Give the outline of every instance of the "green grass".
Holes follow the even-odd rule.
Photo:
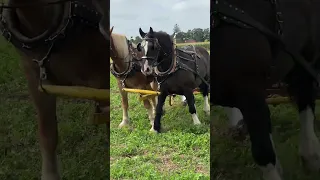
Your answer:
[[[209,118],[203,111],[203,99],[201,95],[196,95],[196,105],[198,110],[199,118],[202,123],[199,127],[194,126],[192,119],[187,107],[179,105],[180,97],[176,97],[174,106],[170,107],[166,101],[166,113],[162,118],[162,125],[164,132],[160,134],[154,134],[148,131],[151,127],[147,115],[147,110],[144,108],[143,103],[138,100],[138,95],[134,94],[129,94],[129,116],[131,119],[131,128],[118,129],[118,125],[122,120],[121,98],[117,88],[115,79],[112,75],[111,82],[111,131],[110,135],[111,173],[111,179],[180,179],[209,179]]]
[[[39,147],[37,135],[36,113],[28,94],[25,79],[19,64],[19,58],[12,46],[5,42],[1,36],[0,41],[0,130],[0,179],[3,180],[19,179],[23,180],[40,179],[41,164]],[[81,179],[86,180],[90,179],[97,180],[106,179],[108,164],[105,145],[106,131],[105,126],[94,127],[86,122],[93,106],[91,102],[67,99],[59,99],[57,112],[59,123],[59,141],[58,152],[60,159],[63,179]]]
[[[226,117],[221,108],[211,108],[213,123],[213,131],[211,134],[211,147],[212,145],[211,154],[212,158],[211,165],[212,169],[211,170],[215,180],[253,180],[260,179],[261,173],[259,168],[255,165],[251,155],[250,144],[248,139],[243,142],[235,141],[230,137],[223,134],[228,129]],[[274,107],[270,105],[273,130],[273,137],[275,142],[276,150],[284,171],[284,180],[313,180],[320,179],[320,174],[312,173],[304,171],[298,154],[299,134],[300,124],[298,120],[298,114],[292,105],[284,105],[286,104]],[[316,111],[316,115],[319,119],[320,116],[319,105]],[[316,132],[319,138],[320,137],[319,128]]]

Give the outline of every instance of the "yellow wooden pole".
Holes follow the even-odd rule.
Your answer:
[[[158,91],[145,90],[141,89],[135,89],[127,88],[123,88],[122,90],[127,92],[136,93],[151,95],[160,95],[160,92]]]
[[[39,91],[44,92],[51,94],[63,96],[67,96],[75,98],[87,99],[92,100],[105,101],[109,102],[110,100],[110,90],[106,89],[98,89],[86,87],[78,86],[68,86],[48,85],[42,85],[42,89],[40,86],[38,87]]]
[[[266,100],[267,104],[278,104],[289,103],[290,101],[291,100],[287,97],[275,97],[273,98],[267,98]]]

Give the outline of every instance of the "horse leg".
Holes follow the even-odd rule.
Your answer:
[[[150,121],[150,124],[153,126],[154,125],[154,114],[152,106],[149,100],[150,99],[145,99],[147,100],[143,100],[144,106],[147,110],[148,112],[148,117]],[[153,128],[152,126],[152,130]]]
[[[29,62],[23,60],[23,66],[28,83],[28,88],[35,107],[37,112],[38,126],[39,140],[40,148],[42,159],[42,165],[41,180],[59,180],[60,178],[58,166],[58,162],[57,158],[56,151],[58,140],[58,134],[56,114],[56,97],[38,91],[38,72],[35,66]]]
[[[161,123],[160,121],[163,114],[163,108],[165,101],[165,100],[168,95],[168,94],[164,92],[160,92],[162,93],[158,96],[158,100],[156,108],[156,114],[155,116],[153,129],[149,130],[151,131],[160,133],[161,127]]]
[[[118,80],[117,79],[117,84],[120,92],[122,105],[123,116],[122,121],[119,125],[119,128],[121,128],[130,124],[130,122],[128,114],[128,94],[127,92],[122,90],[122,83]]]
[[[158,87],[158,84],[153,81],[150,83],[151,88],[155,91],[157,91]],[[162,114],[163,113],[162,115],[164,115],[166,111],[165,112],[165,107],[163,106]],[[159,103],[157,102],[158,100],[156,97],[155,100],[155,104]]]
[[[293,91],[290,92],[293,96],[296,101],[298,107],[300,123],[301,123],[300,139],[299,148],[299,153],[302,159],[303,163],[308,169],[313,170],[320,170],[320,144],[314,130],[315,113],[315,109],[316,89],[315,91],[313,80],[308,74],[301,72],[296,75],[297,79],[293,80],[294,84],[289,84],[289,88]]]
[[[197,125],[202,123],[200,122],[198,117],[197,114],[195,106],[195,101],[193,91],[191,88],[190,90],[188,90],[184,91],[184,94],[186,98],[188,104],[189,110],[189,112],[192,116],[193,121],[194,125]]]
[[[121,128],[125,126],[130,124],[128,113],[128,93],[122,90],[120,90],[121,97],[122,103],[123,116],[122,121],[119,125],[119,128]]]
[[[251,147],[252,155],[255,161],[260,167],[263,173],[264,180],[281,180],[282,169],[276,156],[275,151],[274,145],[272,140],[271,129],[270,112],[267,104],[263,95],[253,95],[251,92],[251,95],[247,95],[243,94],[238,100],[238,105],[243,115],[245,123],[247,124],[248,131],[250,136],[251,143]]]
[[[204,109],[203,109],[207,116],[208,115],[209,117],[210,113],[210,108],[208,95],[209,93],[209,88],[207,84],[203,83],[199,86],[199,87],[202,94],[204,98]]]

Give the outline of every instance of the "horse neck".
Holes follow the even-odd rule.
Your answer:
[[[24,8],[20,8],[16,10],[19,20],[21,24],[21,28],[24,33],[29,36],[35,36],[42,33],[46,30],[47,30],[50,25],[52,17],[53,12],[52,10],[52,6],[45,6],[47,7],[41,6],[29,6]],[[44,3],[49,2],[48,0],[28,0],[29,3]],[[11,0],[12,4],[24,4],[27,2],[24,0]]]
[[[131,56],[127,57],[127,59],[118,57],[116,56],[112,56],[111,54],[112,61],[113,59],[113,65],[114,63],[117,72],[122,72],[126,70],[128,68],[129,64],[129,63]]]
[[[167,71],[170,67],[172,63],[174,56],[174,51],[173,53],[174,49],[168,56],[164,56],[164,54],[160,54],[162,55],[158,58],[162,60],[160,61],[164,61],[160,64],[159,63],[158,69],[161,71]]]

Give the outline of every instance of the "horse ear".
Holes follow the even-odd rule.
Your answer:
[[[149,30],[150,34],[154,34],[152,33],[154,32],[151,26]]]
[[[112,26],[112,28],[110,30],[110,35],[111,35],[114,28],[114,26]]]
[[[143,32],[141,28],[139,28],[139,32],[141,37],[144,38],[146,34],[146,33]]]

